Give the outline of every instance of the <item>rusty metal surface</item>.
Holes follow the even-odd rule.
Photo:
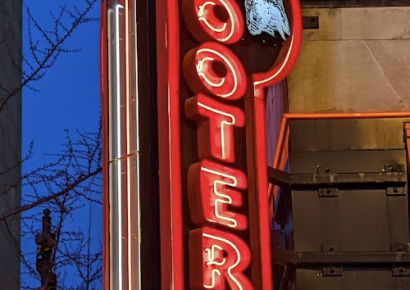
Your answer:
[[[309,252],[305,253],[301,252],[294,252],[277,249],[273,249],[274,263],[277,264],[292,264],[301,267],[308,267],[313,265],[317,266],[326,265],[344,265],[346,266],[371,264],[372,266],[379,265],[410,265],[410,252],[396,251],[398,252],[345,252]]]
[[[367,120],[323,120],[299,121],[290,121],[291,142],[291,151],[296,152],[334,151],[351,150],[367,150],[390,149],[404,149],[403,134],[403,123],[409,119],[371,119]],[[303,133],[309,131],[309,135]]]
[[[407,175],[406,171],[396,172],[360,172],[338,173],[328,172],[330,173],[304,173],[294,174],[285,172],[274,168],[268,167],[268,177],[270,183],[283,187],[289,187],[292,189],[309,189],[325,187],[350,188],[379,188],[397,186],[404,186],[407,181]]]
[[[282,267],[284,289],[289,290],[295,287],[299,290],[326,290],[330,289],[345,290],[367,290],[410,289],[410,258],[408,248],[409,238],[409,222],[408,189],[406,184],[399,193],[394,187],[368,188],[370,184],[385,181],[400,171],[400,182],[407,181],[406,167],[395,164],[406,164],[406,152],[403,137],[404,119],[391,120],[307,121],[296,121],[290,124],[290,175],[276,175],[281,183],[290,185],[294,182],[307,185],[286,193],[287,199],[282,200],[276,221],[292,243],[280,248],[276,247],[273,253],[273,261],[277,267]],[[339,189],[331,198],[317,191],[323,189]],[[340,188],[334,183],[335,179],[343,183],[356,182],[353,187]],[[284,265],[291,270],[292,276],[284,275],[290,270],[284,270]],[[360,177],[360,173],[370,173],[364,178]]]

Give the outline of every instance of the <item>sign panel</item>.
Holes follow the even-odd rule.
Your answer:
[[[299,51],[301,39],[301,15],[298,1],[264,0],[235,1],[231,0],[169,0],[157,5],[158,103],[160,162],[162,289],[229,289],[233,290],[272,289],[272,281],[266,152],[264,94],[266,88],[284,79],[294,65]]]

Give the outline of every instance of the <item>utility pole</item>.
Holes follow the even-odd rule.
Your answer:
[[[53,248],[55,245],[55,234],[51,232],[51,223],[50,210],[46,208],[43,212],[42,223],[42,234],[38,234],[35,238],[35,242],[37,245],[36,268],[41,277],[41,287],[37,290],[57,290],[57,283],[56,274],[52,271],[53,263],[52,259],[53,257]]]

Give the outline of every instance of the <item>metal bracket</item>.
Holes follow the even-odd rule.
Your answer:
[[[336,265],[327,265],[322,267],[322,275],[326,277],[329,277],[342,276],[343,272],[343,267],[340,265],[334,266]],[[340,247],[336,245],[322,245],[321,247],[321,251],[325,253],[331,253],[340,252]]]
[[[398,266],[396,265],[392,267],[392,275],[393,277],[397,277],[410,276],[410,267],[408,266]],[[410,252],[410,243],[404,243],[406,244],[401,244],[393,245],[390,247],[392,252],[404,253],[408,252],[406,253]]]
[[[326,266],[322,268],[322,275],[326,277],[331,277],[342,276],[343,274],[343,267],[339,266]]]
[[[383,169],[382,171],[385,172],[403,172],[405,171],[405,167],[404,164],[386,164]]]
[[[383,169],[383,172],[391,173],[398,172],[405,172],[405,168],[404,164],[386,164]],[[386,190],[386,195],[389,196],[401,196],[405,195],[404,188],[405,187],[399,187],[395,186],[397,187],[387,187]]]
[[[338,197],[338,188],[320,188],[318,191],[319,198],[320,197]]]
[[[410,276],[410,267],[397,266],[393,266],[395,267],[392,267],[392,275],[393,277],[397,277]]]
[[[319,29],[319,16],[303,16],[302,19],[303,29]]]
[[[322,188],[319,188],[318,191],[318,196],[321,197],[338,197],[338,188],[330,187],[326,187]],[[317,165],[316,170],[317,174],[323,175],[325,174],[327,175],[331,173],[331,169],[329,167],[322,165]],[[323,245],[321,250],[326,252],[328,250],[324,250]]]
[[[336,252],[340,252],[340,247],[336,245],[322,245],[321,247],[321,251],[323,252],[332,253]]]
[[[292,183],[292,174],[288,173],[288,172],[277,169],[276,168],[268,167],[268,178],[269,182],[278,186],[283,187],[290,187]]]
[[[316,168],[316,173],[318,174],[322,174],[326,173],[327,174],[331,172],[331,169],[329,167],[322,165],[317,165]]]
[[[410,252],[404,252],[393,251],[385,252],[340,252],[337,248],[332,252],[328,251],[318,252],[294,252],[286,250],[274,249],[273,251],[275,259],[273,264],[292,264],[298,267],[327,266],[337,266],[348,265],[352,266],[373,265],[389,265],[392,267],[410,267]]]
[[[342,173],[334,173],[329,168],[320,166],[316,168],[317,173],[290,173],[280,170],[268,167],[268,179],[270,183],[283,187],[287,187],[291,190],[324,189],[323,196],[330,196],[326,193],[329,189],[338,189],[340,190],[344,188],[367,189],[382,189],[393,188],[387,194],[402,195],[407,182],[407,172],[406,172],[403,164],[397,164],[395,165],[386,165],[382,171],[383,172],[364,172]],[[337,193],[331,190],[330,195]],[[322,192],[318,194],[322,197]]]
[[[390,247],[392,252],[410,252],[410,243],[405,243],[403,244],[399,244],[393,245]]]
[[[388,187],[386,190],[386,195],[391,196],[401,196],[405,195],[404,188],[402,187]]]

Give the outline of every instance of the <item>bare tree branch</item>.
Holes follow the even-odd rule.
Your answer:
[[[22,206],[10,211],[7,213],[0,216],[0,221],[2,221],[12,216],[34,208],[45,203],[55,199],[69,192],[74,189],[83,182],[94,176],[95,176],[100,173],[101,173],[101,168],[100,168],[96,170],[86,175],[85,175],[78,180],[72,184],[68,185],[67,187],[60,191],[51,195],[41,198],[38,200],[30,204]]]
[[[39,282],[39,276],[35,269],[35,252],[34,236],[38,232],[41,219],[39,212],[47,206],[56,217],[53,230],[57,233],[57,242],[53,259],[53,266],[57,270],[59,282],[66,290],[101,289],[101,274],[102,246],[92,239],[91,208],[101,209],[101,126],[94,132],[83,132],[77,129],[75,139],[66,130],[66,139],[58,153],[49,154],[44,157],[44,163],[21,175],[21,167],[33,156],[34,142],[30,144],[29,150],[22,160],[13,165],[0,167],[0,197],[6,204],[10,195],[20,191],[21,186],[25,192],[21,195],[22,205],[17,207],[7,206],[7,212],[0,212],[0,225],[4,226],[4,233],[8,235],[16,251],[16,258],[20,257],[22,277],[19,289],[38,289],[38,285],[29,284],[24,278],[29,277]],[[54,66],[61,57],[68,54],[79,52],[81,48],[72,48],[69,40],[74,36],[76,31],[84,24],[97,21],[93,14],[93,10],[98,4],[99,0],[77,0],[75,5],[70,1],[49,14],[53,25],[44,26],[41,19],[36,18],[28,3],[24,6],[27,19],[27,40],[29,52],[21,57],[21,53],[16,53],[15,46],[19,45],[20,33],[16,27],[21,25],[19,15],[13,1],[0,0],[0,18],[7,19],[0,32],[0,50],[6,56],[7,66],[13,69],[6,73],[21,77],[21,82],[11,82],[2,79],[0,83],[0,114],[8,113],[7,105],[14,106],[14,98],[18,99],[24,87],[37,92],[36,85]],[[78,214],[89,209],[88,228],[84,228],[83,223],[78,221]],[[20,240],[28,240],[33,241],[33,249],[20,248]],[[72,281],[73,273],[82,279]],[[21,216],[21,230],[15,226],[20,224]],[[73,228],[76,224],[82,227]],[[24,63],[24,69],[20,66]]]
[[[68,39],[72,36],[74,32],[79,26],[88,22],[97,20],[88,16],[94,6],[99,1],[95,0],[85,0],[86,6],[81,10],[74,6],[73,7],[74,12],[70,11],[66,6],[62,6],[58,15],[52,14],[54,21],[54,31],[49,31],[43,28],[32,14],[30,9],[26,5],[26,11],[28,19],[28,31],[31,56],[35,63],[30,62],[26,56],[23,60],[29,70],[20,72],[24,75],[21,82],[16,88],[9,89],[4,85],[0,83],[0,90],[2,90],[7,94],[0,98],[0,112],[2,112],[9,100],[16,96],[25,86],[32,88],[31,83],[42,79],[46,73],[55,63],[62,53],[66,53],[75,52],[79,50],[70,50],[64,46]],[[41,35],[43,43],[33,35],[35,31]],[[64,15],[69,18],[69,23],[65,24]],[[18,66],[17,70],[22,70]]]

